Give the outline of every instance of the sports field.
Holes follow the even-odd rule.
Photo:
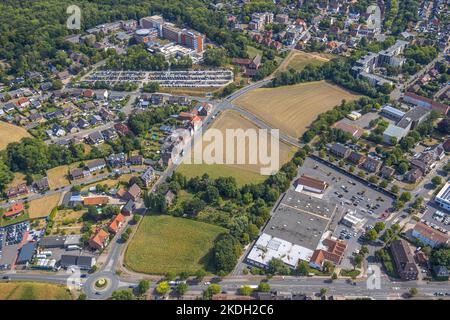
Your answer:
[[[340,104],[342,100],[351,101],[358,99],[359,96],[337,86],[325,81],[316,81],[289,86],[285,86],[274,88],[259,88],[237,98],[233,103],[249,111],[270,125],[293,137],[297,137],[301,136],[312,122],[319,114],[332,109],[336,105]]]
[[[33,200],[29,202],[29,215],[31,219],[38,218],[47,217],[53,209],[54,208],[58,205],[60,197],[61,197],[61,193],[56,193],[41,198],[36,200]]]
[[[268,166],[261,163],[258,154],[258,147],[250,147],[248,138],[245,143],[245,151],[238,150],[236,142],[234,147],[235,160],[237,160],[237,155],[245,152],[245,164],[189,164],[184,163],[177,169],[182,173],[189,178],[196,176],[200,176],[207,172],[213,178],[217,178],[221,176],[233,176],[239,185],[243,185],[247,183],[255,183],[262,182],[267,176],[260,175],[260,169]],[[249,120],[243,117],[235,111],[225,110],[213,124],[211,128],[220,130],[225,137],[226,129],[240,129],[244,130],[253,129],[260,129]],[[279,144],[279,167],[290,159],[294,152],[293,148],[281,142]],[[210,142],[203,140],[203,150],[205,150],[214,144],[214,140]],[[222,162],[226,163],[226,145],[224,144],[222,149],[223,153]],[[270,141],[267,142],[267,154],[271,156],[271,148]],[[198,155],[192,156],[192,152],[191,155],[186,156],[186,159],[201,159]],[[256,156],[257,162],[252,164],[249,160],[251,155]],[[214,157],[217,152],[210,152]]]
[[[22,138],[27,137],[31,137],[31,136],[27,131],[27,130],[21,127],[17,126],[1,121],[0,122],[0,150],[2,150],[6,148],[9,143],[16,142],[20,141]]]
[[[51,284],[34,282],[10,282],[8,283],[0,283],[0,300],[72,300],[73,298],[67,288],[63,286]]]
[[[168,215],[145,215],[125,254],[125,262],[127,267],[135,271],[150,274],[164,274],[170,271],[177,273],[184,271],[193,273],[200,268],[208,269],[211,264],[209,255],[215,239],[222,233],[227,231],[220,227],[189,219],[173,217]]]
[[[306,65],[310,64],[315,65],[321,65],[326,62],[330,61],[329,57],[323,54],[315,53],[309,53],[296,50],[291,50],[289,54],[283,61],[280,65],[277,71],[285,71],[291,69],[298,71],[300,71],[304,69]]]

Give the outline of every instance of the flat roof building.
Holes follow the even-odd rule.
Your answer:
[[[450,182],[447,182],[444,186],[439,192],[436,196],[434,200],[440,207],[448,211],[450,211]]]

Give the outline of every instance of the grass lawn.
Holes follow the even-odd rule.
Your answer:
[[[27,137],[31,137],[31,136],[27,131],[27,130],[21,127],[17,126],[1,121],[0,122],[0,150],[2,150],[6,148],[9,143],[16,142],[20,141],[22,138]]]
[[[166,93],[174,95],[184,95],[196,97],[205,97],[208,92],[212,94],[221,90],[221,88],[215,87],[209,87],[191,88],[187,88],[181,87],[177,88],[161,87],[159,91],[159,92]]]
[[[332,109],[344,99],[348,102],[358,99],[360,96],[352,93],[340,87],[325,81],[315,81],[288,86],[284,86],[275,88],[259,88],[245,94],[234,100],[235,104],[246,109],[273,127],[277,128],[293,137],[299,137],[306,131],[308,127],[319,114]]]
[[[200,268],[210,269],[210,251],[217,236],[227,231],[220,227],[188,219],[174,217],[167,215],[147,215],[143,219],[134,237],[128,247],[125,256],[125,262],[127,267],[135,271],[150,274],[164,274],[170,271],[177,273],[184,271],[193,273]]]
[[[258,54],[262,56],[262,51],[252,46],[247,46],[247,52],[250,58],[253,58]]]
[[[196,177],[197,176],[201,176],[206,173],[212,178],[215,179],[221,177],[228,177],[230,176],[235,178],[238,185],[242,186],[249,183],[259,183],[264,181],[268,177],[258,174],[260,173],[249,170],[245,170],[242,168],[238,169],[234,166],[215,164],[207,165],[209,164],[181,164],[176,171],[184,175],[188,178]]]
[[[351,277],[356,277],[360,274],[360,270],[352,270],[354,269],[347,270],[343,269],[340,271],[340,275],[342,276]]]
[[[59,166],[48,170],[47,173],[48,180],[50,189],[60,188],[66,186],[70,184],[70,181],[68,180],[69,166],[67,165],[62,165],[64,166]]]
[[[73,298],[71,294],[65,286],[44,283],[32,282],[10,282],[8,283],[0,283],[0,300],[72,300]]]
[[[0,218],[0,226],[3,227],[14,224],[19,223],[24,221],[29,220],[29,215],[27,211],[24,211],[26,212],[20,215],[15,218],[10,219]]]
[[[36,200],[33,200],[29,202],[29,212],[30,218],[40,218],[48,216],[53,209],[54,208],[58,205],[61,195],[61,193],[54,193],[56,194],[49,195]]]
[[[277,71],[281,72],[286,70],[293,69],[299,71],[303,70],[306,66],[306,65],[311,64],[317,66],[321,65],[326,62],[330,60],[326,57],[316,54],[303,52],[295,50],[291,50],[289,54],[283,61],[280,65]]]

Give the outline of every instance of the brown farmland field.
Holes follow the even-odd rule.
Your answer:
[[[26,129],[1,121],[0,122],[0,150],[2,150],[6,148],[9,143],[16,142],[20,141],[23,138],[27,137],[31,137],[31,136],[27,131]]]
[[[270,125],[293,137],[298,137],[302,135],[319,114],[330,110],[344,99],[347,101],[357,100],[359,96],[325,81],[318,81],[274,88],[260,88],[252,91],[234,100],[234,104],[246,109]]]
[[[47,217],[56,206],[58,205],[60,197],[61,197],[61,193],[57,193],[43,197],[39,199],[33,200],[29,202],[29,215],[31,219],[38,218]]]
[[[252,182],[256,183],[264,180],[267,177],[260,175],[260,168],[265,166],[260,163],[248,164],[249,152],[248,138],[245,145],[246,153],[246,164],[188,164],[184,163],[177,169],[187,177],[200,176],[204,173],[208,173],[213,179],[222,176],[231,176],[235,177],[239,185]],[[211,127],[219,130],[225,135],[225,129],[258,129],[258,127],[249,120],[234,111],[226,110],[220,116]],[[295,150],[292,147],[280,142],[279,165],[286,163],[292,156]],[[213,143],[203,141],[203,150]],[[268,143],[268,152],[271,153],[270,143]],[[222,152],[225,158],[225,145]],[[192,153],[188,158],[193,159]],[[235,155],[238,153],[235,147]],[[252,153],[258,151],[252,149]]]

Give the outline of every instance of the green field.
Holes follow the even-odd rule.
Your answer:
[[[0,300],[72,300],[72,296],[65,286],[50,284],[46,283],[28,282],[10,282],[8,283],[0,283]]]
[[[220,227],[188,219],[174,217],[167,215],[147,215],[143,219],[125,254],[125,265],[133,271],[150,274],[165,274],[170,271],[177,273],[184,271],[192,273],[201,268],[210,269],[210,251],[217,236],[227,231]]]
[[[251,46],[247,46],[247,52],[250,58],[253,58],[258,54],[262,56],[262,51],[256,48]]]
[[[22,222],[28,220],[29,220],[29,215],[27,211],[24,211],[26,212],[14,218],[7,219],[2,216],[0,219],[0,227],[4,227],[10,225]]]
[[[215,164],[207,165],[209,164],[182,164],[177,168],[177,172],[181,173],[188,178],[196,177],[197,176],[201,176],[206,173],[213,179],[216,179],[220,177],[228,177],[230,176],[235,178],[238,186],[242,186],[246,184],[253,183],[259,183],[264,181],[268,177],[261,175],[257,172],[242,169],[241,167],[225,165]]]

